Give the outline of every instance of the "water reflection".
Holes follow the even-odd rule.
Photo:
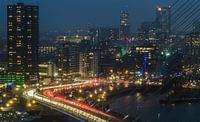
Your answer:
[[[135,93],[131,95],[125,96],[124,96],[112,101],[111,108],[112,109],[115,111],[121,112],[125,114],[131,114],[132,116],[136,116],[140,118],[142,121],[147,122],[161,122],[159,121],[166,122],[195,122],[200,121],[199,112],[200,114],[200,104],[195,104],[191,103],[185,104],[179,104],[163,105],[159,104],[158,99],[159,101],[159,95],[145,95],[138,92]]]

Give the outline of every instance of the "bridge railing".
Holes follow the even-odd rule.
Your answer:
[[[85,109],[79,108],[75,106],[67,104],[61,101],[53,99],[37,93],[36,92],[32,98],[40,102],[48,105],[52,108],[54,107],[60,109],[69,113],[76,116],[89,121],[98,122],[109,122],[113,120],[109,118],[100,114],[95,113]],[[42,99],[39,99],[40,98]]]

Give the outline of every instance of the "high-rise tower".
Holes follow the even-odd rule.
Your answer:
[[[38,50],[39,30],[39,6],[25,5],[22,3],[18,3],[15,5],[8,5],[7,8],[7,26],[8,54],[8,72],[11,73],[18,73],[23,74],[27,76],[27,80],[30,81],[35,78],[38,74]]]
[[[123,40],[129,40],[130,38],[130,26],[129,17],[129,13],[126,11],[121,11],[120,20],[120,39]]]
[[[169,7],[159,7],[159,5],[156,9],[156,20],[157,30],[160,34],[161,33],[169,34],[171,30],[171,9],[170,5]]]

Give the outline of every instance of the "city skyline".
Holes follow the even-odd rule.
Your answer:
[[[126,10],[130,13],[130,18],[131,30],[135,32],[139,26],[141,22],[146,21],[150,21],[154,20],[155,16],[155,9],[157,5],[166,6],[170,5],[173,1],[156,0],[150,1],[141,0],[140,2],[139,0],[133,1],[129,0],[125,1],[124,0],[114,1],[113,0],[107,1],[103,0],[103,1],[94,2],[90,0],[85,0],[87,1],[82,2],[78,0],[72,1],[73,0],[68,1],[62,0],[58,2],[52,1],[53,0],[48,1],[48,5],[46,0],[40,1],[37,0],[33,1],[23,1],[25,0],[14,1],[10,0],[12,1],[2,1],[1,6],[0,21],[1,25],[0,26],[0,30],[1,34],[6,32],[6,27],[4,26],[6,23],[6,14],[5,9],[7,5],[16,3],[17,2],[24,2],[28,4],[38,5],[41,8],[40,13],[41,18],[40,19],[40,30],[41,32],[45,32],[51,30],[66,31],[72,29],[79,28],[86,28],[90,26],[94,26],[115,27],[119,27],[120,15],[120,11],[122,10]]]
[[[0,32],[0,121],[41,122],[122,122],[160,122],[164,121],[169,122],[194,122],[200,122],[199,116],[200,111],[200,34],[200,0],[176,0],[170,1],[158,0],[153,0],[150,2],[146,0],[107,0],[97,1],[87,0],[83,1],[79,0],[60,0],[55,2],[55,0],[16,0],[2,1],[0,12],[0,25],[0,31],[7,31],[4,35]]]

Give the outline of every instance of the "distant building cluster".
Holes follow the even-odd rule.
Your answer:
[[[199,59],[200,50],[199,49],[200,45],[199,40],[200,26],[200,22],[196,21],[192,24],[193,28],[192,33],[186,34],[177,34],[172,32],[171,23],[172,14],[170,6],[165,7],[157,6],[155,10],[155,19],[151,21],[142,22],[140,27],[134,35],[131,31],[131,23],[129,11],[122,10],[119,17],[119,27],[94,27],[90,28],[83,33],[78,33],[68,34],[48,32],[49,33],[39,33],[39,6],[27,5],[18,2],[16,5],[8,5],[7,10],[7,53],[1,44],[0,56],[6,59],[0,59],[0,76],[1,77],[0,82],[15,82],[11,79],[14,77],[18,77],[16,81],[18,83],[20,78],[22,82],[31,83],[35,83],[41,80],[59,78],[62,80],[71,75],[69,74],[77,74],[83,78],[92,78],[107,77],[110,71],[120,72],[129,70],[144,77],[144,75],[150,74],[153,76],[161,76],[166,72],[159,67],[168,67],[170,63],[171,57],[181,53],[184,58],[194,57],[192,62],[197,62]],[[0,40],[4,39],[1,35]],[[190,62],[184,62],[185,65]]]

